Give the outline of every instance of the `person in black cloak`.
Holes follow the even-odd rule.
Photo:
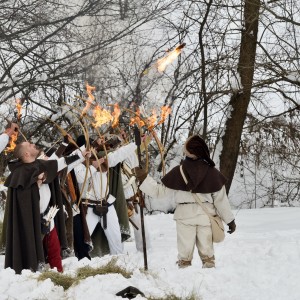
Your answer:
[[[45,262],[43,243],[42,224],[41,220],[44,216],[41,212],[39,183],[47,185],[53,182],[57,176],[57,172],[79,158],[77,156],[55,160],[48,160],[36,159],[40,153],[40,149],[34,144],[27,142],[22,142],[15,147],[14,154],[16,160],[9,162],[8,167],[11,172],[4,184],[9,190],[9,196],[7,200],[7,222],[6,239],[5,268],[9,267],[15,270],[18,275],[24,269],[30,269],[33,271],[42,270],[44,266]],[[59,186],[54,184],[53,186],[47,186],[51,194],[49,201],[53,204],[60,206],[61,204]]]
[[[209,149],[204,140],[199,135],[194,135],[187,140],[185,144],[184,150],[186,157],[181,163],[181,165],[175,167],[164,176],[161,180],[163,184],[159,184],[146,174],[145,170],[136,169],[136,175],[141,184],[140,189],[146,194],[155,198],[173,198],[177,204],[174,216],[176,222],[177,234],[178,259],[177,263],[180,268],[186,267],[191,265],[195,244],[196,246],[204,268],[208,268],[215,267],[215,260],[210,219],[198,201],[202,202],[208,212],[212,215],[218,214],[221,218],[229,227],[229,233],[233,233],[236,227],[234,219],[227,196],[225,186],[226,178],[215,168],[215,164],[209,154]],[[182,171],[187,181],[187,185],[182,175]]]
[[[15,123],[9,123],[10,127],[6,127],[5,131],[0,135],[0,154],[4,150],[9,143],[9,140],[12,135],[17,131],[18,131],[18,125]],[[0,253],[3,254],[5,253],[6,230],[6,221],[7,215],[8,214],[4,213],[3,221],[3,225],[1,234],[0,239]],[[1,193],[2,194],[3,193],[4,200],[5,199],[7,198],[3,190]]]

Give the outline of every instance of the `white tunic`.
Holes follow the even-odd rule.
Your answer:
[[[88,170],[84,164],[80,164],[74,168],[77,181],[80,189],[83,189],[82,198],[96,201],[104,198],[108,195],[107,203],[112,204],[116,199],[111,195],[109,193],[107,172],[98,171],[95,167],[89,165]],[[110,252],[110,254],[119,254],[123,253],[123,245],[121,239],[121,234],[120,227],[116,211],[114,205],[108,206],[108,212],[106,216],[107,220],[107,228],[103,229],[103,219],[93,213],[93,207],[88,207],[87,210],[86,219],[90,235],[93,233],[98,223],[100,222],[108,241]],[[135,144],[131,143],[118,149],[113,152],[110,152],[107,157],[108,161],[108,167],[113,167],[124,160],[134,152],[136,148]],[[82,187],[87,169],[87,179],[84,187]]]
[[[128,171],[124,173],[122,168],[122,180],[125,198],[128,199],[135,195],[138,189],[135,176],[132,175],[131,170],[132,169],[139,166],[139,162],[136,153],[134,153],[125,159],[123,163],[123,168]],[[141,252],[143,251],[142,225],[141,222],[140,207],[138,204],[135,209],[137,209],[130,218],[132,221],[138,228],[133,227],[136,249]],[[151,248],[151,244],[150,237],[147,224],[144,218],[144,226],[146,242],[146,247],[148,250]]]
[[[0,153],[4,150],[7,145],[9,141],[9,136],[5,133],[4,133],[0,135]]]
[[[89,166],[87,174],[87,180],[85,186],[83,190],[82,198],[93,200],[99,200],[105,198],[109,194],[107,172],[100,172],[93,166]],[[118,149],[113,152],[110,152],[107,157],[108,161],[108,167],[110,168],[115,166],[122,161],[133,154],[136,149],[136,145],[133,143],[131,143]],[[82,189],[82,184],[84,183],[84,179],[86,174],[86,167],[83,163],[74,168],[75,173],[78,184],[80,189]]]
[[[181,191],[174,190],[166,187],[162,184],[158,184],[155,180],[148,175],[141,185],[140,188],[145,194],[157,199],[162,198],[173,198],[177,204],[177,206],[174,215],[174,220],[179,220],[184,219],[193,218],[199,215],[205,220],[207,224],[211,224],[208,217],[201,207],[196,201],[191,192]],[[214,193],[202,194],[196,194],[201,198],[209,213],[215,215],[217,211],[223,221],[227,224],[234,220],[234,216],[231,210],[228,198],[226,192],[225,185],[220,190]]]
[[[39,188],[40,200],[40,214],[44,213],[48,206],[51,198],[51,193],[50,189],[49,184],[42,184]],[[61,171],[63,169],[66,167],[71,168],[77,166],[75,165],[81,163],[84,159],[80,151],[77,154],[79,155],[80,159],[74,162],[68,166],[67,165],[64,157],[58,158],[54,152],[49,158],[49,160],[57,160],[58,166],[57,172]],[[52,218],[50,226],[51,231],[54,227],[54,221]]]
[[[123,188],[124,190],[125,199],[128,199],[132,197],[136,193],[137,187],[135,182],[135,178],[132,174],[132,176],[128,176],[128,174],[125,174],[122,169],[121,177],[122,177]],[[139,164],[137,156],[135,152],[133,153],[125,159],[123,163],[125,165],[123,166],[126,170],[126,168],[130,170],[136,167],[138,167]]]

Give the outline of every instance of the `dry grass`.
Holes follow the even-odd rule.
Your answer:
[[[120,274],[126,278],[130,278],[132,276],[132,272],[130,272],[123,268],[117,265],[117,260],[118,259],[114,258],[104,266],[97,268],[93,268],[88,266],[84,267],[78,269],[75,276],[65,275],[61,273],[50,271],[43,272],[38,278],[38,280],[43,280],[50,279],[55,285],[62,286],[64,290],[68,289],[72,286],[77,285],[81,280],[98,275],[110,274],[114,273]],[[201,298],[193,293],[189,295],[184,297],[179,297],[174,294],[168,294],[163,297],[158,297],[150,296],[146,298],[149,300],[201,300]]]
[[[38,278],[38,280],[42,281],[43,280],[49,279],[56,285],[61,286],[66,290],[72,286],[76,281],[76,278],[73,277],[69,275],[65,275],[57,272],[49,271],[44,271]]]
[[[118,259],[114,258],[106,265],[98,268],[93,268],[89,267],[89,266],[78,269],[77,274],[77,278],[80,280],[87,278],[87,277],[99,275],[114,273],[120,274],[124,277],[126,278],[130,278],[132,274],[132,273],[121,267],[116,264]]]
[[[132,273],[121,267],[117,265],[117,260],[115,257],[104,266],[97,268],[93,268],[88,266],[84,267],[78,269],[75,276],[65,275],[57,272],[49,271],[43,272],[38,278],[38,280],[45,280],[49,278],[55,285],[61,286],[66,290],[72,286],[78,284],[81,280],[98,275],[110,274],[115,273],[120,274],[126,278],[131,278]]]

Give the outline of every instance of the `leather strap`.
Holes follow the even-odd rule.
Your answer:
[[[201,200],[201,197],[197,194],[193,193],[190,191],[192,195],[196,201],[201,207],[208,216],[208,217],[212,217],[212,216],[208,211],[204,205]],[[183,178],[185,183],[187,184],[188,182],[186,177],[183,171],[183,168],[181,164],[180,166],[180,172]]]

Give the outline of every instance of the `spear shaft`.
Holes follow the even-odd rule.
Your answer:
[[[138,186],[138,191],[137,189],[138,194],[140,207],[141,223],[142,236],[143,244],[144,264],[144,270],[148,270],[147,255],[146,242],[145,231],[144,220],[144,216],[143,209],[145,205],[143,196],[141,191]],[[141,143],[141,139],[140,130],[136,124],[134,127],[134,132],[135,142],[137,146],[137,150],[139,165],[140,168],[142,168],[141,155],[141,148],[140,150]]]

